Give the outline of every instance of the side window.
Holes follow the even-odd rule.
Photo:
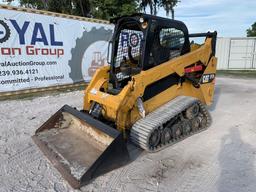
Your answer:
[[[184,34],[182,31],[175,28],[162,28],[160,31],[159,36],[160,44],[161,46],[170,50],[170,58],[176,57],[180,55],[185,41]]]

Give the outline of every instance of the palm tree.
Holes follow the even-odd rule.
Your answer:
[[[156,15],[157,13],[158,0],[142,0],[140,4],[140,7],[143,8],[144,12],[146,12],[146,7],[149,6],[150,10],[150,14],[152,15]]]
[[[174,7],[178,5],[176,4],[181,1],[178,0],[161,0],[159,4],[159,6],[164,8],[166,12],[167,17],[171,11],[172,19],[174,19]]]
[[[156,15],[157,13],[157,8],[162,7],[165,9],[167,17],[168,16],[171,11],[172,19],[174,19],[174,7],[178,5],[176,4],[181,1],[177,0],[141,0],[140,6],[146,13],[146,8],[148,5],[150,9],[150,13],[153,15]]]

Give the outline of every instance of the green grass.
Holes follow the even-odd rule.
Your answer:
[[[250,70],[218,70],[217,72],[217,76],[226,77],[242,78],[256,78],[256,70],[253,71],[253,70],[248,71]]]

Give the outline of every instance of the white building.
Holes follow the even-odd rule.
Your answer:
[[[218,59],[218,63],[217,68],[223,70],[256,70],[256,37],[244,38],[225,38],[219,37],[218,39],[217,37],[216,55]]]

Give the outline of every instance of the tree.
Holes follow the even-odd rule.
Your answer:
[[[103,19],[107,19],[107,20],[111,18],[120,16],[124,15],[128,15],[136,12],[137,10],[137,6],[138,6],[135,0],[131,1],[132,0],[91,0],[92,5],[92,15],[96,18]]]
[[[252,27],[248,29],[247,30],[247,37],[255,37],[256,35],[256,22],[250,26]]]
[[[140,10],[144,10],[145,13],[148,6],[152,15],[157,15],[158,8],[163,8],[166,12],[167,17],[171,11],[172,18],[174,18],[174,8],[180,0],[4,0],[9,3],[14,1],[18,1],[22,7],[51,11],[54,12],[67,14],[87,17],[91,17],[101,19],[109,19],[113,17],[116,17],[124,15],[129,15],[139,11]]]
[[[51,11],[54,12],[67,14],[87,17],[91,17],[101,19],[110,19],[111,17],[115,17],[123,15],[126,15],[134,13],[138,11],[138,5],[137,0],[18,0],[21,6],[28,8]],[[10,3],[17,0],[4,0],[10,4]]]
[[[20,5],[26,7],[26,8],[39,9],[39,10],[46,9],[47,3],[41,0],[20,0]],[[10,0],[8,1],[12,1],[14,0]]]
[[[166,11],[166,15],[169,16],[169,14],[171,11],[172,19],[174,19],[174,7],[178,5],[176,4],[181,1],[177,0],[141,0],[140,6],[146,13],[146,7],[149,7],[150,9],[150,13],[154,15],[158,14],[157,13],[157,9],[161,7]]]
[[[176,4],[180,1],[176,0],[161,0],[159,4],[159,6],[164,8],[166,12],[167,17],[171,11],[172,19],[174,19],[174,7],[178,5]]]
[[[19,0],[21,6],[23,6],[27,8],[32,8],[34,9],[45,10],[59,13],[70,14],[80,16],[90,16],[90,4],[89,0]],[[11,1],[13,0],[8,0]]]
[[[150,10],[150,14],[152,15],[156,15],[157,14],[157,10],[158,0],[142,0],[140,4],[140,6],[144,11],[145,13],[146,11],[146,9],[149,5]]]

